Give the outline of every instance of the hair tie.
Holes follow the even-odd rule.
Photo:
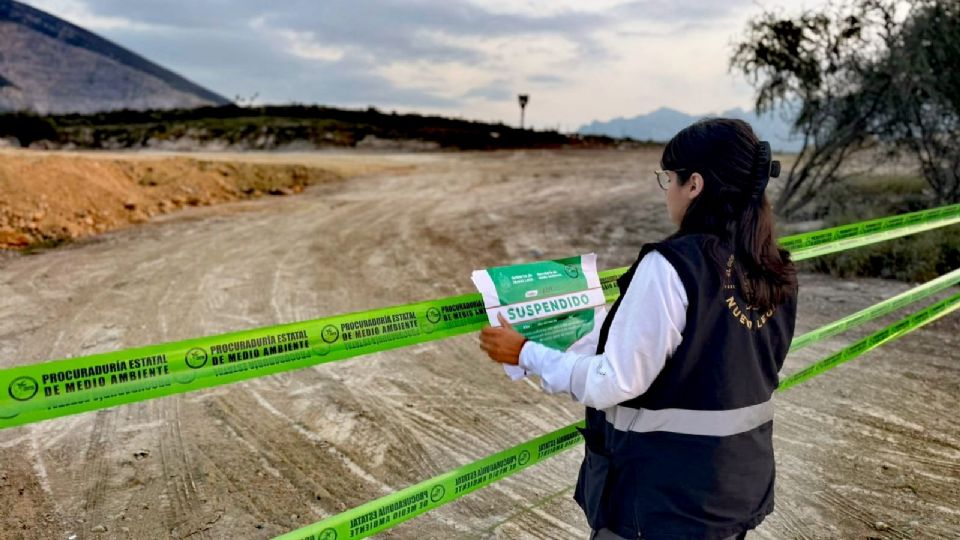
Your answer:
[[[752,179],[756,182],[752,196],[752,201],[758,201],[762,200],[764,191],[771,177],[778,177],[780,172],[780,162],[777,160],[772,160],[772,153],[770,145],[767,141],[760,141],[757,146],[755,151],[752,174]]]

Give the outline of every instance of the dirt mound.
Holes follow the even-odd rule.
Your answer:
[[[228,163],[179,157],[145,159],[94,158],[63,155],[30,155],[21,153],[0,155],[0,248],[21,248],[39,245],[52,245],[146,221],[155,216],[175,211],[186,206],[207,206],[223,202],[259,197],[265,194],[284,195],[298,193],[310,184],[341,180],[345,176],[338,171],[295,164]]]

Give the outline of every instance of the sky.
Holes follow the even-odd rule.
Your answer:
[[[519,123],[518,93],[530,94],[526,126],[573,131],[590,121],[635,116],[666,106],[692,114],[717,113],[735,107],[752,108],[754,89],[741,74],[729,71],[729,57],[748,20],[766,10],[792,14],[822,5],[823,0],[281,0],[30,0],[26,3],[88,29],[230,99],[257,104],[299,103],[424,113],[512,124]]]

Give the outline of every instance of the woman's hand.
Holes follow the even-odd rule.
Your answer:
[[[481,349],[486,352],[491,359],[500,363],[515,365],[519,364],[520,351],[527,340],[509,324],[502,314],[498,313],[498,319],[501,325],[500,327],[489,326],[481,329]]]

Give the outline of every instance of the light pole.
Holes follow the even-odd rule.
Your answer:
[[[519,94],[518,96],[519,104],[521,109],[520,122],[520,128],[524,130],[524,120],[525,108],[529,100],[529,95],[525,94]]]

